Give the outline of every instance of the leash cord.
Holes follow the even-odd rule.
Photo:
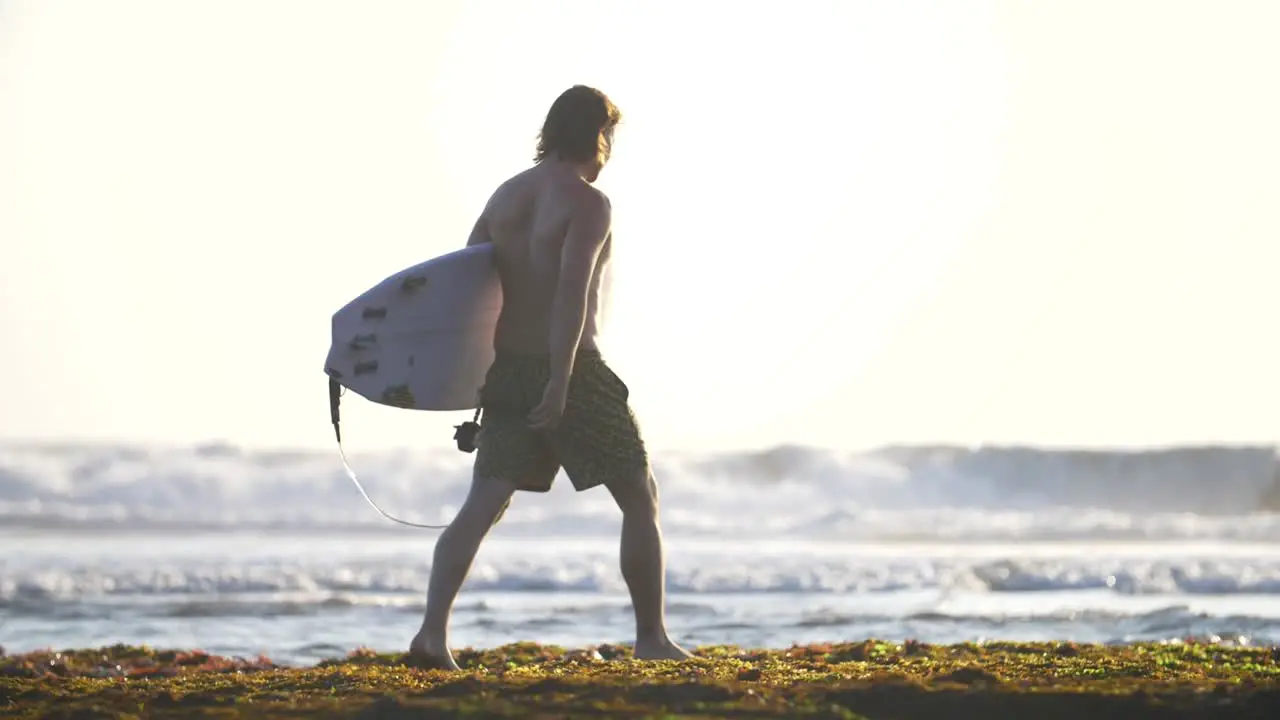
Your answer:
[[[441,530],[447,529],[449,525],[434,525],[415,523],[394,517],[380,508],[368,494],[352,468],[348,460],[342,445],[339,417],[339,406],[342,389],[337,380],[330,378],[329,385],[331,419],[334,429],[340,455],[345,471],[369,505],[385,518],[402,525],[425,529]]]

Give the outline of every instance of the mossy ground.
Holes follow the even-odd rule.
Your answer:
[[[721,647],[703,647],[687,662],[635,662],[626,648],[607,646],[578,650],[524,643],[489,650],[457,652],[462,673],[414,669],[400,656],[361,651],[308,668],[280,668],[265,658],[241,659],[127,646],[0,657],[0,717],[38,718],[125,717],[503,717],[558,718],[577,717],[1000,718],[1280,717],[1280,648],[1232,648],[1198,644],[1106,646],[1063,644],[996,643],[944,646],[870,641],[852,644],[814,645],[768,651]]]

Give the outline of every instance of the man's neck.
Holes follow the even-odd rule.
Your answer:
[[[569,161],[558,158],[545,159],[542,164],[549,172],[577,177],[588,183],[593,182],[597,173],[592,163]]]

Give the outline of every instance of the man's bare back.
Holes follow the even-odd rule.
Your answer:
[[[575,173],[565,172],[561,166],[549,162],[521,172],[500,185],[491,197],[474,228],[467,245],[489,242],[493,243],[504,296],[503,307],[497,325],[494,344],[498,350],[534,354],[548,354],[556,294],[560,279],[564,246],[570,226],[578,213],[602,201],[607,205],[607,198]],[[592,270],[588,285],[586,313],[579,349],[597,350],[602,281],[610,258],[612,237],[608,234]]]

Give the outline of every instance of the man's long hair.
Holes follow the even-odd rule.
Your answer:
[[[622,121],[621,111],[602,91],[583,85],[576,85],[561,94],[552,104],[538,138],[535,161],[541,162],[551,156],[574,162],[593,162],[602,167],[609,159],[614,128]]]

